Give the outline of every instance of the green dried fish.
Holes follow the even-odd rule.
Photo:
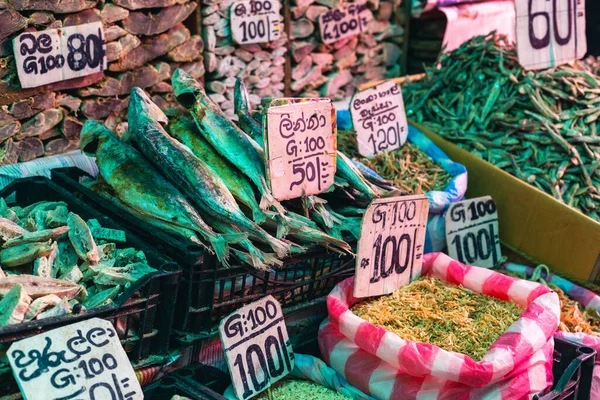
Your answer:
[[[46,242],[49,240],[54,240],[60,237],[69,231],[69,226],[63,226],[58,228],[42,230],[33,232],[27,232],[19,236],[11,238],[4,243],[3,248],[7,248],[12,247],[23,244],[37,242]]]
[[[65,315],[70,314],[72,311],[69,301],[65,296],[58,304],[51,308],[39,314],[36,319],[38,320]]]
[[[18,225],[14,222],[8,219],[4,218],[0,218],[0,238],[2,241],[6,241],[10,239],[27,233],[27,230]]]
[[[32,261],[39,257],[46,256],[52,252],[53,248],[50,241],[46,242],[32,243],[26,243],[8,248],[0,251],[0,263],[5,267],[16,267]]]
[[[67,224],[68,211],[67,207],[63,205],[59,205],[54,209],[48,211],[46,215],[45,222],[48,228],[55,228],[61,226],[63,226]]]
[[[107,268],[100,270],[94,278],[94,283],[98,285],[112,286],[115,285],[124,285],[133,283],[140,279],[144,276],[151,273],[158,272],[153,268],[149,267],[146,263],[140,262],[136,262],[123,267]]]
[[[68,282],[75,283],[79,283],[83,278],[83,274],[77,265],[76,265],[71,268],[71,269],[67,271],[62,275],[61,275],[59,279]]]
[[[84,299],[88,296],[84,287],[79,285],[57,279],[36,276],[32,275],[23,274],[21,275],[10,275],[0,280],[0,296],[5,296],[14,285],[21,284],[29,296],[34,299],[51,294],[54,294],[60,297],[67,297],[70,299]]]
[[[82,218],[78,215],[70,212],[67,219],[67,224],[69,228],[68,236],[75,251],[80,258],[93,264],[98,264],[99,259],[97,246],[92,236],[90,229]]]
[[[99,227],[90,227],[91,233],[95,240],[102,240],[119,243],[125,243],[127,239],[126,240],[126,235],[125,231],[105,228]]]
[[[22,323],[26,313],[32,300],[22,285],[16,284],[11,287],[11,289],[4,294],[4,296],[0,302],[0,326],[5,326]]]
[[[249,103],[247,90],[240,77],[236,79],[234,94],[234,108],[235,112],[238,117],[240,127],[245,132],[262,147],[264,148],[264,138],[263,129],[260,123],[252,116]]]
[[[83,301],[82,305],[86,308],[90,309],[91,308],[98,307],[109,303],[114,300],[118,296],[121,291],[121,285],[114,286],[116,287],[106,289],[97,293]]]
[[[34,320],[41,313],[48,309],[57,305],[61,302],[61,298],[53,294],[51,294],[46,296],[40,297],[32,301],[26,313],[25,313],[23,322]]]

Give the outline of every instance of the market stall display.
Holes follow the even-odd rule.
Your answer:
[[[429,127],[444,137],[568,205],[599,221],[598,207],[600,180],[600,153],[596,133],[599,110],[596,104],[598,78],[576,64],[538,72],[525,72],[518,62],[514,48],[499,37],[489,35],[472,39],[453,52],[440,56],[441,68],[428,69],[424,79],[406,85],[403,90],[408,117]]]
[[[120,1],[116,0],[114,4],[94,1],[76,2],[34,2],[10,1],[0,13],[0,20],[11,26],[0,33],[0,39],[4,45],[0,57],[0,138],[1,142],[0,164],[5,165],[68,152],[78,148],[79,138],[84,119],[104,121],[108,127],[121,133],[127,129],[128,92],[135,86],[148,90],[155,102],[165,109],[176,104],[168,81],[174,69],[181,68],[200,79],[205,73],[202,58],[203,42],[200,36],[192,34],[182,23],[196,11],[196,1],[160,2],[155,3]],[[86,76],[25,89],[21,88],[12,49],[12,39],[23,32],[39,32],[49,29],[72,27],[92,23],[101,23],[103,31],[99,40],[106,42],[94,57],[105,57],[107,65],[102,64],[99,72]],[[23,66],[28,70],[38,72],[37,64]],[[21,45],[20,51],[24,55],[31,50]],[[85,54],[87,45],[82,41],[81,54]],[[40,75],[44,71],[40,63]]]
[[[279,38],[270,41],[265,38],[260,42],[241,44],[234,40],[232,34],[234,30],[240,30],[239,26],[231,26],[231,14],[237,12],[241,6],[246,14],[250,3],[245,3],[233,10],[233,5],[241,4],[232,0],[212,0],[203,2],[201,7],[202,21],[202,34],[206,44],[205,61],[206,72],[205,87],[209,96],[223,111],[228,117],[236,119],[234,112],[234,86],[237,78],[242,78],[249,89],[249,100],[252,106],[258,106],[262,98],[267,97],[279,98],[284,97],[285,83],[285,56],[288,50],[288,43],[283,16],[283,2],[270,0],[256,3],[280,11],[280,24],[271,27],[263,25],[261,31],[258,24],[242,27],[248,35],[273,30],[279,31]]]

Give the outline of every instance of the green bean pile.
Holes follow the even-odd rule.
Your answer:
[[[592,69],[584,67],[581,62],[541,71],[526,71],[519,65],[515,47],[507,43],[506,38],[492,34],[473,38],[454,51],[440,55],[434,67],[426,68],[426,78],[404,85],[403,93],[407,116],[491,163],[599,221],[600,193],[600,138],[597,134],[600,114],[600,79],[588,71]]]

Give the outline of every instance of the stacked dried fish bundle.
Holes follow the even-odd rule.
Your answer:
[[[203,246],[216,255],[223,266],[229,266],[229,255],[260,270],[279,266],[283,257],[317,245],[342,254],[351,253],[351,246],[344,240],[350,235],[359,237],[362,213],[371,200],[386,193],[365,180],[349,159],[338,152],[336,182],[327,193],[300,198],[280,203],[274,199],[266,182],[262,133],[259,122],[253,119],[243,98],[238,102],[238,114],[242,128],[237,127],[210,98],[198,82],[181,70],[176,70],[172,78],[173,91],[189,113],[169,118],[137,87],[131,93],[128,135],[122,140],[99,123],[88,121],[82,130],[82,150],[96,154],[100,180],[86,183],[96,192],[145,221],[149,225]]]
[[[343,3],[331,0],[293,0],[291,10],[292,20],[290,30],[290,52],[292,65],[291,74],[291,91],[295,97],[327,97],[338,101],[352,94],[357,87],[364,83],[400,76],[399,64],[403,39],[403,28],[395,24],[395,11],[400,3],[393,0],[387,1],[370,0],[367,4],[373,15],[373,19],[368,24],[366,29],[358,35],[339,40],[331,44],[325,44],[320,36],[319,19],[321,14],[339,7]]]
[[[63,2],[48,2],[20,0],[11,0],[0,5],[0,26],[0,107],[0,166],[62,153],[78,148],[81,128],[85,119],[99,120],[118,132],[124,132],[127,127],[126,116],[129,92],[135,86],[148,90],[158,105],[167,109],[176,105],[168,79],[175,68],[182,68],[199,79],[205,74],[202,56],[203,42],[199,35],[192,35],[182,23],[196,11],[196,2],[183,0],[116,0],[111,3],[86,0]],[[78,25],[100,21],[103,25],[108,69],[88,76],[29,89],[21,89],[12,52],[11,39],[24,31],[44,30]]]
[[[202,33],[206,47],[204,63],[206,71],[205,88],[210,97],[225,113],[230,118],[236,119],[234,111],[234,86],[237,78],[243,79],[248,89],[250,102],[254,107],[260,104],[261,98],[268,97],[284,97],[285,81],[285,57],[288,42],[283,23],[283,17],[280,18],[280,38],[271,42],[240,45],[233,40],[230,23],[230,9],[235,0],[207,0],[201,5]]]
[[[427,77],[404,86],[403,95],[408,116],[471,152],[600,222],[600,138],[598,134],[600,111],[600,78],[573,64],[537,72],[526,71],[519,65],[515,48],[507,43],[505,38],[490,35],[473,38],[451,53],[441,55],[438,63],[442,66],[427,69]]]
[[[101,227],[97,220],[84,221],[80,216],[69,211],[65,202],[38,202],[25,207],[7,207],[4,200],[0,198],[0,241],[2,245],[0,252],[0,326],[4,326],[68,314],[108,304],[144,275],[157,271],[148,265],[145,254],[133,248],[118,248],[126,239],[125,232]]]

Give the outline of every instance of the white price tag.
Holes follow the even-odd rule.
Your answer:
[[[323,13],[319,17],[319,22],[321,38],[325,44],[332,44],[339,40],[349,37],[357,35],[367,29],[369,23],[373,18],[372,12],[368,9],[368,5],[365,3],[363,4],[352,4],[346,7],[336,9]]]
[[[446,230],[446,240],[450,257],[466,264],[487,268],[492,268],[497,264],[501,256],[501,251],[499,238],[498,219],[496,206],[490,195],[473,199],[465,200],[451,204],[445,216]]]
[[[230,23],[233,41],[239,44],[262,43],[274,41],[280,38],[282,27],[280,21],[280,2],[277,0],[244,0],[233,3],[230,10]]]
[[[225,354],[237,397],[241,400],[246,400],[265,390],[273,384],[287,375],[294,368],[294,355],[291,347],[280,304],[270,295],[238,310],[227,317],[222,321],[219,330]]]
[[[526,70],[541,69],[549,68],[582,58],[587,50],[586,33],[585,0],[516,0],[515,4],[516,10],[516,25],[517,47],[519,62]]]
[[[354,296],[360,298],[388,294],[405,285],[421,275],[422,260],[429,205],[429,199],[424,195],[411,195],[374,200],[366,211],[363,218],[356,260],[356,273],[354,289]]]
[[[13,343],[10,347],[7,354],[10,365],[24,398],[28,400],[92,399],[101,399],[128,400],[143,399],[143,394],[133,369],[111,323],[97,318],[88,320],[56,329]]]
[[[13,47],[21,88],[29,88],[80,77],[103,71],[107,66],[105,41],[101,22],[86,24],[36,32],[26,32],[13,39]]]
[[[408,127],[401,90],[398,84],[392,81],[388,81],[372,88],[360,92],[354,95],[351,102],[351,112],[353,124],[357,136],[358,150],[362,156],[369,157],[381,152],[394,150],[400,148],[407,139]]]
[[[329,99],[279,99],[272,102],[267,114],[267,138],[266,153],[269,183],[274,197],[278,200],[285,200],[325,192],[334,182],[334,177],[336,169],[336,141],[335,108]]]

